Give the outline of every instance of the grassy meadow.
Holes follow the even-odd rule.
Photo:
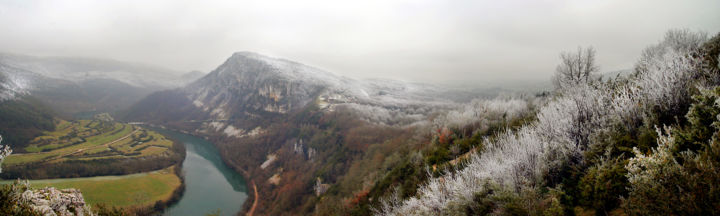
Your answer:
[[[173,166],[162,170],[151,172],[119,176],[108,176],[77,178],[38,180],[30,180],[31,188],[55,187],[60,189],[71,188],[79,189],[82,193],[87,203],[91,205],[102,203],[109,206],[124,207],[141,207],[153,205],[157,201],[169,199],[172,195],[174,190],[181,185],[180,179],[173,172]],[[12,180],[0,181],[0,184],[12,183]]]

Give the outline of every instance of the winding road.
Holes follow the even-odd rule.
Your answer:
[[[256,208],[258,201],[258,194],[256,185],[254,181],[255,180],[251,180],[252,185],[254,190],[254,198],[252,206],[250,210],[248,211],[247,216],[252,216]]]

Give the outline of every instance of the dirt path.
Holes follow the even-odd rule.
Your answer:
[[[95,148],[100,147],[100,146],[104,147],[108,147],[110,145],[125,139],[129,137],[140,130],[140,128],[138,128],[124,136],[115,140],[101,145],[91,147],[88,149]],[[74,152],[61,155],[56,158],[63,158],[63,157],[79,153],[84,152],[82,151],[87,150],[84,148],[82,148],[77,150]]]
[[[251,180],[252,185],[254,190],[254,197],[255,195],[254,201],[251,208],[247,214],[247,216],[252,216],[256,208],[258,201],[258,194],[256,185],[254,181],[255,180]]]
[[[125,136],[122,137],[108,143],[103,144],[102,146],[107,147],[110,145],[120,141],[129,137],[133,134],[141,130],[139,127],[138,129],[136,129]]]

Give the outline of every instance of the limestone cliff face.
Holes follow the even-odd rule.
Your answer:
[[[196,107],[210,113],[215,119],[226,119],[238,116],[234,114],[247,112],[252,113],[264,112],[284,114],[294,109],[300,108],[313,101],[315,96],[322,90],[334,85],[334,82],[342,82],[343,79],[332,74],[314,68],[290,61],[262,56],[258,54],[247,52],[239,52],[234,54],[223,64],[206,76],[183,89]]]
[[[140,102],[130,109],[129,121],[154,121],[161,124],[175,122],[188,127],[184,129],[200,132],[210,136],[216,133],[231,137],[246,137],[261,133],[267,125],[281,121],[285,115],[312,105],[326,111],[332,111],[339,106],[344,106],[354,110],[367,121],[385,124],[409,124],[428,114],[444,108],[453,103],[448,95],[457,95],[447,90],[430,85],[390,80],[359,80],[341,76],[316,68],[288,60],[270,57],[250,52],[236,52],[221,65],[204,77],[182,88],[154,94]]]

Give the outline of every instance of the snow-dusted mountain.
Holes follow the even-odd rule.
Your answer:
[[[387,114],[402,118],[404,114],[410,116],[430,111],[435,107],[445,107],[457,101],[467,101],[471,96],[465,92],[448,90],[437,86],[393,80],[373,79],[359,80],[341,76],[316,68],[288,60],[270,57],[250,52],[236,52],[213,72],[182,89],[188,100],[197,108],[207,113],[214,119],[242,118],[249,113],[257,114],[257,112],[282,114],[302,108],[309,104],[316,104],[319,108],[332,110],[337,106],[345,106],[357,109],[362,112],[374,112],[380,109],[384,112],[402,112],[404,113]]]
[[[466,103],[472,100],[477,94],[431,85],[392,80],[376,79],[361,80],[342,76],[310,66],[288,60],[270,57],[250,52],[237,52],[206,76],[183,87],[154,93],[131,107],[121,119],[159,125],[205,137],[217,145],[225,161],[244,173],[250,173],[248,177],[257,184],[260,196],[264,199],[258,208],[268,215],[282,215],[282,211],[296,208],[299,202],[288,203],[280,200],[308,198],[307,189],[320,180],[316,179],[318,172],[328,172],[317,185],[326,185],[344,175],[353,160],[358,160],[369,147],[374,144],[393,146],[390,141],[410,131],[419,131],[422,136],[449,123],[471,123],[480,116],[497,114],[498,118],[513,118],[514,109],[528,106],[524,100],[502,100],[491,102]],[[399,143],[416,137],[402,137],[393,141]],[[284,210],[274,209],[269,206],[283,205]]]
[[[10,68],[0,64],[0,101],[8,100],[13,99],[20,95],[27,94],[29,88],[31,84],[30,83],[31,80],[27,73],[22,73],[22,71],[14,71],[17,69]],[[8,72],[12,70],[15,72]]]
[[[114,112],[126,108],[155,91],[180,87],[204,75],[200,72],[183,73],[161,68],[111,60],[74,58],[56,57],[38,57],[0,53],[0,100],[14,99],[23,95],[29,95],[45,104],[63,117],[71,117],[79,113],[94,112]]]
[[[120,81],[133,86],[144,88],[156,88],[163,89],[179,87],[197,78],[197,74],[184,74],[181,72],[153,66],[103,59],[80,58],[64,57],[41,57],[22,55],[4,53],[0,53],[0,64],[10,67],[33,72],[46,77],[66,80],[76,82],[81,82],[86,80],[103,79],[110,79]]]

